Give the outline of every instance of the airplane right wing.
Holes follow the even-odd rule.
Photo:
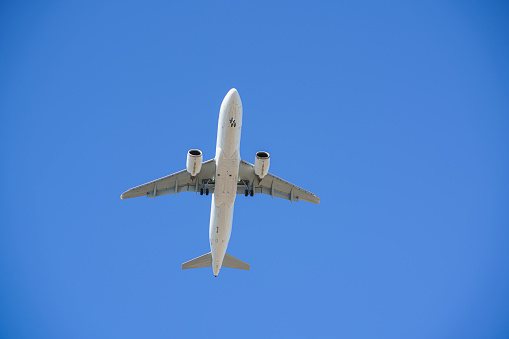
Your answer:
[[[130,189],[121,194],[121,199],[126,199],[135,197],[146,196],[148,199],[170,194],[176,194],[182,192],[191,191],[197,193],[199,189],[205,188],[212,192],[214,191],[214,179],[216,167],[214,159],[212,159],[207,161],[203,162],[201,170],[194,179],[186,169],[136,187]]]
[[[269,173],[260,181],[254,172],[254,166],[243,160],[240,162],[239,175],[240,181],[237,190],[237,194],[245,194],[252,190],[256,193],[261,193],[288,200],[292,202],[301,200],[317,204],[320,204],[320,199],[314,194],[282,179],[270,173]]]

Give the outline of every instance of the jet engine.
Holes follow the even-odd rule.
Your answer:
[[[201,151],[197,149],[192,149],[188,151],[187,156],[186,167],[187,171],[191,174],[192,177],[194,177],[200,172],[202,165],[203,160],[203,156]]]
[[[256,153],[254,169],[256,175],[261,179],[268,173],[270,161],[270,157],[269,153],[262,151]]]

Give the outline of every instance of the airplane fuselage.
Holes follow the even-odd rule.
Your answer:
[[[240,145],[242,122],[242,104],[237,90],[233,89],[228,92],[221,105],[219,117],[215,161],[216,165],[215,186],[214,193],[212,194],[209,236],[212,259],[213,274],[217,276],[221,267],[231,235],[235,197],[236,199],[240,157]]]

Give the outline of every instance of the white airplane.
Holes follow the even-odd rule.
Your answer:
[[[233,88],[226,95],[221,105],[219,117],[216,150],[216,158],[203,162],[202,151],[195,149],[188,150],[187,156],[186,169],[128,190],[121,195],[122,199],[144,196],[148,198],[191,191],[202,195],[212,193],[209,235],[211,252],[182,264],[182,269],[187,269],[203,267],[212,267],[214,276],[217,276],[222,267],[227,267],[246,270],[250,270],[250,265],[226,253],[231,234],[233,217],[234,204],[237,193],[252,197],[257,193],[262,193],[292,201],[301,200],[319,204],[320,200],[316,195],[273,175],[268,172],[270,160],[269,154],[263,151],[257,152],[254,165],[240,159],[240,143],[242,123],[242,103],[237,90]]]

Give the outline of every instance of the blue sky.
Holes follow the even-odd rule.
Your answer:
[[[502,1],[483,2],[435,1],[411,2],[238,2],[76,1],[10,2],[0,4],[0,139],[2,144],[0,255],[0,338],[159,338],[178,337],[289,338],[306,337],[377,338],[509,338],[509,214],[508,145],[509,81],[508,6]],[[238,89],[245,107],[240,156],[251,163],[257,150],[271,152],[271,172],[319,195],[322,204],[293,203],[264,196],[237,199],[229,253],[251,264],[251,272],[226,269],[215,279],[210,269],[180,270],[181,263],[207,252],[210,198],[189,193],[157,199],[118,199],[127,189],[184,168],[188,148],[200,148],[206,160],[214,156],[218,114],[222,98],[232,86]]]

